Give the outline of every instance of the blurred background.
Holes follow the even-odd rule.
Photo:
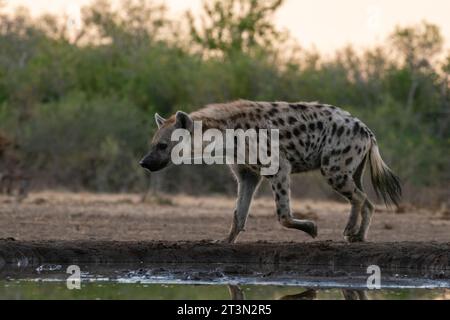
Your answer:
[[[205,167],[197,166],[175,167],[150,177],[137,164],[147,150],[149,139],[155,128],[152,115],[157,112],[166,117],[178,110],[193,111],[209,103],[228,101],[239,98],[255,100],[317,101],[336,105],[348,110],[361,119],[376,133],[384,159],[403,180],[406,201],[424,205],[436,205],[449,200],[450,164],[449,158],[450,134],[450,45],[450,4],[447,0],[424,1],[328,0],[310,1],[288,0],[248,0],[162,1],[154,0],[92,1],[0,0],[0,176],[6,193],[9,181],[22,180],[33,190],[54,189],[72,191],[113,192],[140,192],[183,193],[198,195],[235,194],[235,183],[224,166]],[[321,199],[337,197],[318,174],[299,175],[293,189],[294,194]]]

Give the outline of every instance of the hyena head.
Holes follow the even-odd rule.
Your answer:
[[[183,129],[193,132],[194,123],[191,117],[186,113],[180,111],[176,113],[176,115],[171,117],[167,120],[155,113],[155,119],[158,129],[152,139],[149,153],[140,161],[140,165],[144,168],[152,172],[156,172],[165,168],[171,164],[171,155],[172,149],[179,141],[172,141],[171,137],[173,132],[178,129]]]

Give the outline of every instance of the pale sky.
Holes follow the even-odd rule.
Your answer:
[[[276,16],[276,24],[281,28],[287,29],[299,42],[303,47],[310,48],[314,46],[324,53],[331,53],[336,49],[351,43],[358,47],[365,47],[373,45],[383,40],[389,32],[393,30],[396,25],[405,25],[419,22],[425,20],[439,25],[446,39],[447,47],[450,43],[450,0],[287,0]],[[3,0],[10,8],[19,5],[27,7],[34,14],[39,14],[45,12],[60,13],[64,12],[73,16],[79,15],[79,7],[86,4],[92,0]],[[202,0],[164,0],[166,4],[174,14],[180,14],[189,9],[196,11],[200,8]]]

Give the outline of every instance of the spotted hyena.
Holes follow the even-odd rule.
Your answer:
[[[331,105],[315,103],[260,102],[238,101],[231,103],[210,105],[191,114],[180,112],[166,120],[156,114],[155,117],[158,129],[152,140],[150,152],[140,162],[141,166],[151,171],[158,171],[171,164],[171,151],[177,143],[172,141],[171,136],[175,129],[186,129],[192,132],[194,121],[202,121],[204,129],[217,129],[223,132],[227,129],[248,129],[255,128],[272,130],[279,129],[279,173],[264,177],[270,181],[275,199],[277,215],[280,223],[285,227],[301,230],[315,238],[317,234],[317,225],[312,221],[295,219],[292,215],[290,204],[290,174],[319,170],[330,186],[351,203],[351,210],[348,222],[343,235],[349,242],[360,242],[365,241],[374,210],[374,206],[364,192],[362,180],[366,164],[370,164],[372,181],[375,191],[388,203],[398,204],[401,194],[401,187],[398,179],[382,160],[375,136],[366,125],[346,111]],[[253,196],[262,179],[258,165],[245,165],[229,165],[238,182],[238,197],[233,222],[230,233],[226,241],[233,243],[244,228]]]

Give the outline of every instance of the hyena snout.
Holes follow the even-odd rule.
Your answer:
[[[151,154],[146,155],[139,163],[141,167],[150,171],[151,172],[156,172],[166,168],[170,161],[169,162],[170,158],[161,157],[153,153],[149,153]]]

